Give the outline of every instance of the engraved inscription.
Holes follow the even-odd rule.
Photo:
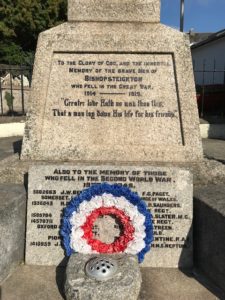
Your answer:
[[[93,142],[98,145],[108,145],[113,139],[117,144],[121,141],[128,145],[170,144],[183,145],[181,119],[176,83],[175,68],[172,54],[110,54],[100,53],[96,54],[86,53],[54,53],[45,110],[44,126],[42,130],[43,142],[48,143],[51,150],[52,144],[43,133],[51,127],[52,140],[59,142],[61,138],[74,139],[79,132],[79,138],[76,142],[78,147],[85,147],[90,143],[90,139],[94,138]],[[165,125],[167,128],[165,137],[164,131]]]
[[[60,219],[63,209],[70,200],[72,196],[76,196],[85,188],[89,187],[95,183],[107,182],[120,184],[129,187],[134,191],[138,191],[139,195],[146,201],[147,205],[153,216],[154,232],[154,240],[151,253],[158,253],[160,248],[161,254],[166,256],[167,250],[173,251],[174,255],[179,257],[179,253],[185,249],[191,249],[192,245],[189,235],[192,219],[192,211],[191,198],[189,203],[184,201],[181,189],[182,184],[187,189],[187,184],[181,180],[187,176],[186,171],[181,171],[179,179],[177,174],[162,168],[156,168],[116,167],[109,166],[99,167],[80,167],[56,166],[54,167],[39,167],[43,174],[38,185],[35,176],[36,169],[32,173],[30,177],[34,176],[33,183],[31,183],[29,189],[27,247],[27,260],[35,254],[41,256],[41,261],[45,260],[46,253],[52,253],[50,261],[58,263],[63,257],[63,252],[59,238]],[[115,225],[115,220],[97,220],[93,232],[96,238],[101,240],[103,238],[106,243],[111,242],[120,235],[119,224]],[[111,224],[106,229],[113,228],[106,238],[105,234],[106,227],[104,224],[105,221]],[[176,192],[180,189],[181,193]]]

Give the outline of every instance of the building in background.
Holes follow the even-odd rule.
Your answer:
[[[199,112],[201,117],[212,115],[210,116],[225,116],[225,29],[213,34],[205,33],[195,33],[191,31],[189,32],[191,45],[191,49],[194,69],[196,87]]]
[[[201,33],[196,34],[190,33],[191,47],[193,62],[194,67],[195,71],[205,71],[204,78],[203,77],[203,72],[196,72],[195,79],[196,77],[196,84],[199,85],[205,84],[208,85],[220,84],[224,84],[224,79],[225,57],[225,29],[210,35],[208,33],[200,34]]]

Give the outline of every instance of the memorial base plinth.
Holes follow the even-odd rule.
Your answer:
[[[116,300],[120,299],[121,300],[134,300],[138,299],[139,294],[142,280],[139,265],[136,256],[124,255],[104,255],[104,257],[112,258],[117,260],[118,265],[118,269],[116,274],[112,278],[105,281],[98,281],[87,276],[85,272],[85,267],[87,262],[93,257],[99,256],[97,255],[73,254],[70,258],[66,269],[66,273],[65,292],[67,300],[106,300],[104,299]]]

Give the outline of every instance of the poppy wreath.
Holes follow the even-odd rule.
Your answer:
[[[60,232],[67,257],[76,252],[87,254],[96,253],[124,253],[137,255],[139,262],[142,262],[146,253],[150,250],[150,246],[153,239],[153,228],[151,215],[144,201],[136,193],[132,192],[129,188],[116,184],[111,185],[106,183],[92,185],[90,188],[84,190],[77,196],[72,199],[64,210]],[[114,217],[118,220],[122,228],[120,236],[111,244],[104,243],[97,239],[93,235],[93,227],[96,220],[104,215],[110,215]]]

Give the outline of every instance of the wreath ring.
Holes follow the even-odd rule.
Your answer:
[[[95,253],[122,253],[137,254],[140,263],[142,262],[146,253],[150,250],[150,246],[153,239],[153,231],[152,218],[144,201],[135,193],[126,187],[116,184],[111,185],[106,183],[92,185],[89,189],[84,190],[77,196],[71,199],[64,211],[60,233],[62,237],[62,241],[67,257],[75,252],[79,252],[88,254]],[[94,238],[92,230],[95,221],[100,217],[105,215],[114,215],[121,223],[123,227],[122,233],[113,243],[109,244],[104,243]]]

